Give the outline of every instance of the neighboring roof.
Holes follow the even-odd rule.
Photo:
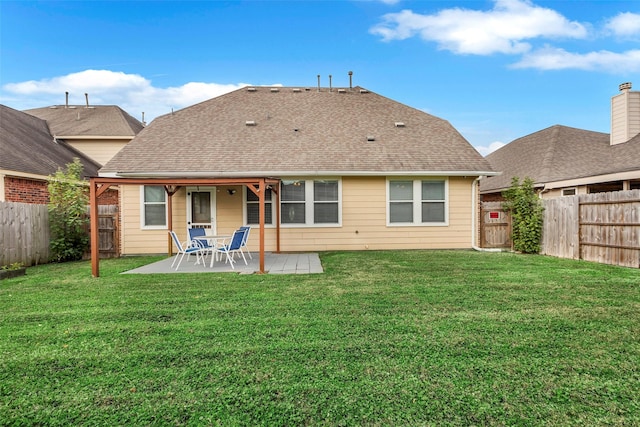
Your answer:
[[[253,87],[241,89],[157,118],[120,151],[100,170],[101,176],[241,176],[292,176],[296,174],[392,174],[426,172],[458,173],[470,175],[492,173],[489,163],[446,121],[361,88],[329,88]]]
[[[0,104],[0,165],[0,169],[45,176],[53,174],[60,168],[65,168],[67,164],[72,162],[74,157],[78,157],[84,166],[83,175],[87,177],[97,175],[99,165],[64,142],[55,142],[45,121],[33,116]]]
[[[512,177],[524,178],[529,176],[538,187],[548,183],[632,171],[640,171],[640,136],[636,136],[628,142],[611,146],[609,134],[556,125],[515,140],[486,157],[495,171],[501,171],[502,175],[485,178],[480,181],[480,189],[482,193],[487,193],[501,191],[510,187]]]
[[[54,106],[25,110],[26,113],[47,121],[52,134],[57,137],[133,137],[144,128],[142,123],[117,106],[72,106],[58,105]]]

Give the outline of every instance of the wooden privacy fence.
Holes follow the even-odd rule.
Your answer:
[[[99,244],[99,253],[101,258],[108,258],[117,257],[120,255],[119,244],[119,220],[118,205],[98,205],[98,222]],[[84,256],[87,260],[91,258],[90,249],[89,247]],[[90,233],[89,224],[87,222],[86,230],[89,235]]]
[[[0,202],[0,266],[16,263],[21,263],[26,266],[35,265],[48,262],[50,256],[49,247],[50,232],[49,227],[49,217],[47,205],[30,204],[11,202]]]
[[[0,202],[0,266],[8,265],[14,263],[20,263],[26,266],[30,266],[49,262],[50,257],[50,230],[48,206],[40,204],[30,204],[10,202]],[[118,257],[120,252],[119,247],[119,218],[117,205],[99,205],[100,258]],[[89,229],[87,224],[87,234],[89,234]]]
[[[640,267],[640,190],[600,193],[562,197],[544,201],[545,210],[542,249],[543,254],[565,258],[580,259],[602,263],[638,268]]]
[[[502,202],[481,202],[480,211],[480,245],[484,248],[511,248],[511,217],[509,213],[505,212],[502,206]]]

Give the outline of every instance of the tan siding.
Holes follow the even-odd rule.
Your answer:
[[[386,226],[386,179],[382,177],[344,177],[342,181],[342,227],[325,227],[281,228],[281,250],[293,252],[300,251],[402,249],[450,249],[471,247],[472,193],[473,178],[449,177],[449,226]],[[123,193],[124,202],[123,215],[123,234],[127,244],[122,246],[124,254],[158,253],[160,248],[166,247],[167,230],[141,230],[139,218],[140,208],[140,188],[128,185]],[[241,188],[236,187],[236,194],[228,195],[226,187],[221,187],[217,193],[217,234],[230,234],[243,223],[242,193]],[[184,188],[174,196],[174,228],[181,238],[186,238],[186,199]],[[266,228],[265,233],[265,247],[267,251],[275,250],[275,228]],[[259,227],[253,227],[251,233],[249,243],[250,250],[257,251],[259,247]]]
[[[124,140],[107,140],[101,139],[99,140],[73,140],[67,141],[72,147],[85,154],[95,161],[103,165],[107,163],[116,153],[126,145],[130,141]]]

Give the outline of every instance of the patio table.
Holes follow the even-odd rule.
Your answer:
[[[195,240],[204,241],[208,242],[211,247],[212,251],[212,256],[210,264],[210,268],[212,268],[214,263],[214,258],[217,258],[218,240],[221,245],[225,245],[227,241],[233,236],[227,235],[205,235],[196,237],[195,236]]]

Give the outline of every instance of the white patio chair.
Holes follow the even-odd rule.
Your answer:
[[[176,272],[177,271],[185,255],[189,255],[196,254],[196,262],[199,261],[201,256],[203,256],[203,266],[204,264],[204,254],[203,250],[197,243],[190,241],[181,243],[174,231],[169,231],[173,241],[178,251],[174,260],[171,266],[172,269],[177,260]]]

